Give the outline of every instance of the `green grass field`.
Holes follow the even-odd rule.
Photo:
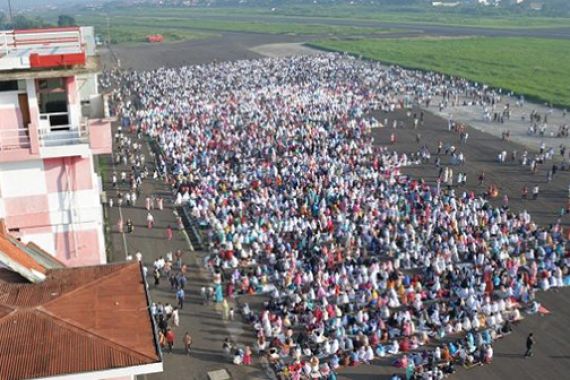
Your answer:
[[[110,26],[110,32],[113,45],[114,44],[134,44],[146,42],[148,34],[162,34],[166,42],[172,42],[188,40],[211,38],[216,35],[212,33],[208,33],[186,30],[176,30],[168,28],[156,28],[150,29],[144,26],[130,25],[128,26]],[[106,36],[108,31],[105,25],[95,25],[98,34],[99,33]]]
[[[287,17],[305,18],[307,22],[319,24],[323,19],[332,18],[341,18],[345,20],[361,20],[396,23],[468,26],[491,28],[529,28],[570,27],[570,17],[546,17],[539,14],[516,14],[481,8],[481,14],[460,13],[457,9],[447,9],[424,7],[397,7],[383,6],[380,11],[378,7],[356,6],[306,6],[296,5],[283,9],[277,8],[273,10],[266,8],[148,8],[144,7],[128,8],[115,8],[110,12],[110,16],[147,17],[172,18],[199,18],[204,21],[211,17],[226,17],[230,20],[237,21],[240,16],[259,16],[261,23],[273,23],[271,19]],[[80,14],[88,15],[89,12]]]
[[[329,50],[341,51],[384,62],[410,68],[429,70],[462,77],[487,84],[493,87],[507,89],[534,99],[550,102],[556,105],[570,107],[570,41],[566,40],[533,39],[527,38],[481,38],[441,39],[369,39],[356,41],[326,40],[315,41],[309,45]]]
[[[416,6],[400,7],[388,6],[380,7],[337,5],[339,6],[295,5],[285,9],[253,8],[179,8],[115,7],[94,11],[84,9],[73,15],[81,25],[94,25],[98,33],[107,35],[107,20],[110,21],[113,43],[124,43],[143,42],[148,34],[160,33],[165,35],[167,41],[175,41],[211,37],[211,33],[230,32],[247,32],[254,33],[307,35],[323,37],[358,37],[373,38],[379,35],[405,29],[394,29],[389,26],[382,28],[367,26],[356,26],[360,22],[368,22],[372,21],[399,24],[422,24],[472,26],[488,28],[536,28],[570,26],[570,18],[562,17],[544,17],[535,15],[506,13],[493,10],[481,10],[482,14],[467,14],[447,9],[436,9]],[[346,22],[354,21],[355,26],[332,24],[340,19]],[[52,21],[57,21],[57,14],[47,13],[43,15]]]
[[[396,7],[384,6],[381,11],[376,8],[371,8],[364,6],[297,6],[269,13],[275,15],[314,17],[324,17],[399,23],[443,25],[514,29],[520,28],[570,27],[570,17],[547,17],[529,14],[518,14],[498,11],[491,9],[480,8],[479,13],[461,13],[460,9],[452,8],[448,9],[410,6],[406,7]]]

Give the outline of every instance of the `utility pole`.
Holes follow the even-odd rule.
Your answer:
[[[13,19],[12,8],[11,4],[11,0],[8,0],[9,16],[9,21],[12,21]]]
[[[107,14],[106,20],[107,24],[107,43],[110,47],[111,43],[111,37],[110,22],[110,18]]]

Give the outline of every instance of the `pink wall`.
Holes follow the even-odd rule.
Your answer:
[[[100,264],[98,234],[96,229],[84,230],[73,232],[69,231],[57,233],[55,235],[55,241],[56,257],[69,266],[83,266]]]
[[[10,162],[23,161],[27,160],[36,159],[39,157],[38,153],[32,153],[30,148],[20,148],[18,149],[12,149],[4,150],[0,149],[0,162]]]
[[[22,132],[24,128],[22,115],[20,109],[14,105],[14,107],[4,107],[0,108],[0,162],[5,162],[26,160],[34,158],[30,151],[31,143],[31,139]],[[14,129],[21,129],[20,133]]]
[[[4,198],[6,217],[6,224],[12,228],[15,227],[23,228],[30,227],[38,227],[51,225],[47,194],[46,194],[21,197]]]
[[[0,107],[0,151],[19,149],[24,149],[29,152],[30,144],[30,139],[24,132],[23,118],[20,109],[15,105],[8,107]]]
[[[44,168],[48,193],[63,192],[67,191],[69,186],[72,191],[87,190],[93,188],[92,178],[93,172],[90,158],[83,158],[76,156],[75,157],[53,158],[44,160]],[[69,165],[68,174],[66,171],[65,164]]]
[[[7,107],[5,106],[0,108],[0,131],[10,130],[15,129],[19,129],[23,128],[23,120],[21,112],[17,104],[14,104],[13,107]],[[2,133],[2,137],[5,135]]]
[[[90,147],[94,155],[101,154],[108,154],[112,153],[112,139],[111,122],[103,120],[89,120],[89,139]]]

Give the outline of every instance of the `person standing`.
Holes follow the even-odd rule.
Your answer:
[[[154,219],[153,215],[149,212],[147,214],[147,228],[151,230],[154,225]]]
[[[174,327],[179,327],[180,323],[180,320],[179,311],[177,307],[176,306],[173,310],[172,315],[172,322]]]
[[[222,308],[222,316],[223,320],[228,320],[229,318],[229,305],[227,301],[227,299],[223,299]]]
[[[160,272],[158,268],[154,268],[153,272],[154,284],[155,286],[159,286],[160,282]]]
[[[166,340],[168,347],[170,353],[172,353],[175,339],[175,335],[172,329],[168,328],[165,335]]]
[[[190,332],[186,332],[183,338],[184,349],[187,356],[188,355],[189,357],[190,353],[190,348],[192,343],[192,339],[189,333]]]
[[[183,307],[185,296],[185,292],[183,288],[181,286],[176,293],[176,298],[178,303],[178,307],[181,311],[183,308]]]
[[[127,222],[127,231],[128,233],[132,233],[134,231],[134,227],[133,223],[131,219],[128,219]]]
[[[527,347],[524,357],[526,357],[524,358],[533,356],[533,352],[532,352],[534,344],[535,344],[535,340],[532,331],[528,336],[526,342],[526,349]]]
[[[537,185],[533,187],[532,194],[533,200],[536,200],[538,198],[539,192],[539,186]]]
[[[527,199],[528,193],[528,188],[525,184],[525,186],[523,186],[521,193],[521,198],[523,199]]]
[[[479,184],[481,187],[484,183],[485,179],[485,172],[481,172],[478,179],[479,179]]]
[[[164,350],[166,346],[166,338],[164,333],[163,333],[160,329],[158,333],[159,337],[159,343],[161,350]]]

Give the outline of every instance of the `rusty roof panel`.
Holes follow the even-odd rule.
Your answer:
[[[44,377],[155,363],[161,360],[154,340],[152,320],[149,312],[144,281],[138,263],[49,270],[45,281],[40,284],[0,284],[0,379],[5,380]]]

